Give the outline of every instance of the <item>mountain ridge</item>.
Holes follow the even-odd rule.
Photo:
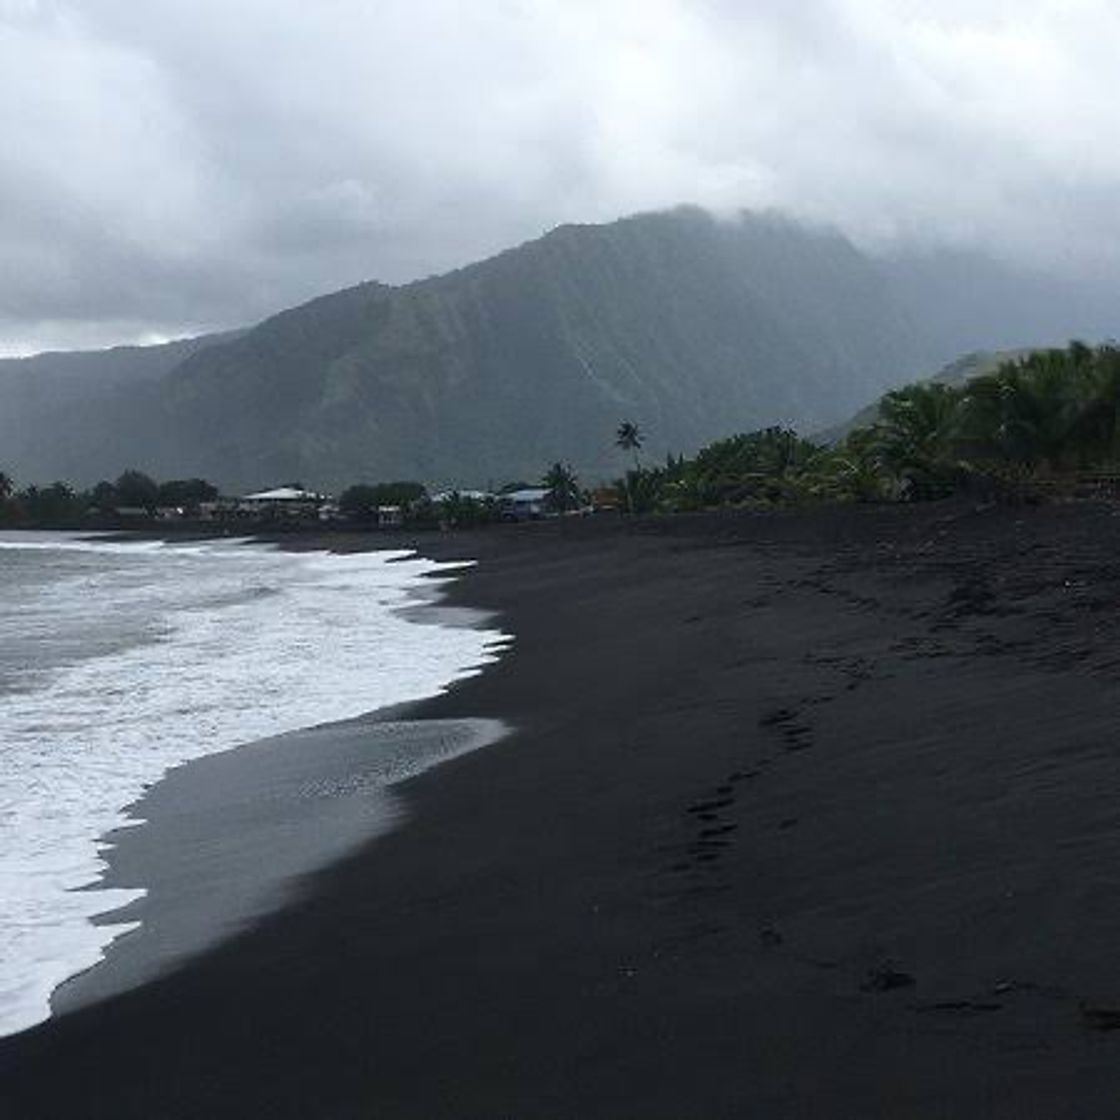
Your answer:
[[[538,473],[555,457],[573,461],[583,472],[617,469],[611,449],[613,427],[624,415],[638,415],[656,453],[693,446],[721,433],[730,413],[740,428],[826,415],[878,391],[907,357],[901,330],[877,319],[892,313],[877,275],[844,239],[777,230],[769,220],[724,224],[697,211],[679,211],[596,226],[567,226],[482,262],[397,288],[358,287],[339,294],[367,330],[357,343],[315,362],[300,380],[299,424],[247,423],[221,450],[230,474],[254,482],[282,476],[316,476],[315,462],[330,458],[334,484],[346,478],[406,474],[440,482],[473,482]],[[175,459],[195,474],[208,464],[191,452],[219,419],[212,411],[213,393],[176,401],[179,441]],[[275,321],[242,340],[240,377],[256,387],[262,383],[262,356],[249,357],[245,348],[271,347]],[[211,352],[172,376],[198,384],[218,377],[221,355]],[[812,277],[838,273],[860,294],[845,311],[833,281],[814,293]],[[836,318],[852,319],[861,312],[859,336],[837,345]],[[312,303],[294,311],[297,318],[312,315],[324,305]],[[304,347],[286,353],[289,365],[302,359]],[[753,276],[747,257],[763,268]]]
[[[296,478],[321,487],[410,476],[434,485],[468,485],[539,476],[550,461],[562,459],[590,478],[618,473],[623,466],[613,447],[613,429],[622,418],[636,420],[646,434],[648,455],[687,451],[729,433],[781,422],[807,431],[840,422],[887,389],[914,379],[958,354],[963,311],[923,308],[924,290],[946,301],[961,284],[940,277],[926,259],[905,284],[905,262],[872,259],[834,230],[808,229],[780,216],[743,214],[729,220],[688,207],[596,224],[569,224],[482,261],[396,287],[369,281],[282,311],[252,328],[199,345],[155,375],[112,384],[99,399],[82,404],[82,424],[74,425],[65,405],[35,415],[33,426],[60,434],[53,449],[18,420],[0,428],[0,459],[11,473],[91,482],[136,465],[165,477],[202,475],[233,489]],[[1071,318],[1055,304],[1054,322],[1040,324],[1034,297],[1029,320],[1016,327],[1011,297],[1002,330],[1056,332]]]

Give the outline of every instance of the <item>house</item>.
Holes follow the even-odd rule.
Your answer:
[[[327,496],[293,486],[286,486],[244,495],[238,503],[239,512],[256,518],[274,520],[318,518],[320,509],[329,502]]]
[[[430,496],[431,503],[435,505],[442,505],[454,499],[474,501],[480,503],[491,501],[494,497],[491,493],[477,490],[462,489],[441,491]]]
[[[550,493],[549,488],[526,488],[499,495],[499,505],[503,520],[519,521],[541,519],[548,510],[548,500]]]

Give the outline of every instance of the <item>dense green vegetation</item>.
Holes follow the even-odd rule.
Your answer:
[[[399,481],[379,484],[356,484],[344,490],[339,499],[339,509],[349,517],[357,521],[372,521],[377,519],[381,509],[385,507],[409,507],[426,499],[428,493],[422,483]]]
[[[576,476],[570,465],[558,461],[552,465],[543,477],[541,485],[548,490],[548,504],[551,510],[558,513],[564,513],[578,509],[585,501]]]
[[[717,506],[823,501],[911,500],[943,496],[958,490],[1025,495],[1044,485],[1071,482],[1087,472],[1106,472],[1120,468],[1120,348],[1110,345],[1092,348],[1076,341],[1067,348],[1033,351],[962,383],[923,382],[885,394],[871,414],[874,419],[831,446],[819,446],[786,429],[772,428],[711,443],[692,459],[669,459],[664,466],[649,471],[636,467],[617,485],[632,498],[635,511],[702,509]]]
[[[772,427],[718,441],[705,447],[693,458],[668,456],[663,466],[648,468],[635,466],[616,484],[633,513],[687,511],[727,505],[772,504],[792,499],[800,494],[808,477],[807,468],[822,453],[820,448],[787,429]]]
[[[1120,349],[1111,344],[1093,348],[1074,341],[1068,348],[1036,351],[958,386],[925,383],[888,393],[880,403],[880,419],[868,429],[853,433],[837,450],[854,458],[860,456],[901,494],[943,491],[984,482],[1001,485],[1060,480],[1085,471],[1108,471],[1120,464]]]
[[[113,482],[105,480],[82,492],[61,480],[42,487],[32,484],[19,489],[7,474],[0,472],[0,526],[74,526],[132,518],[152,518],[161,510],[173,510],[185,517],[196,516],[202,503],[214,501],[218,496],[218,489],[207,481],[198,478],[173,480],[160,483],[141,471],[130,469],[125,471]]]

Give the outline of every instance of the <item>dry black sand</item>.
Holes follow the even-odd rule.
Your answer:
[[[658,523],[568,522],[429,541],[426,552],[480,557],[454,597],[501,611],[517,645],[498,666],[421,709],[429,717],[496,716],[518,729],[500,744],[448,763],[403,787],[412,812],[403,826],[315,878],[310,896],[160,980],[0,1043],[0,1115],[16,1118],[573,1118],[1090,1118],[1120,1115],[1120,928],[1120,515],[1101,505],[986,511],[943,505],[788,515],[680,518]]]

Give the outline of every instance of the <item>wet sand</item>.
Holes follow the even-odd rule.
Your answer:
[[[457,755],[495,743],[506,730],[497,720],[404,720],[405,708],[294,732],[196,760],[172,770],[127,811],[136,824],[105,837],[107,870],[96,888],[144,888],[145,897],[96,919],[97,925],[138,924],[110,945],[102,962],[56,989],[50,1004],[56,1017],[151,981],[300,896],[310,875],[392,828],[405,812],[393,786]]]
[[[515,733],[398,787],[410,810],[402,825],[310,879],[288,906],[166,976],[0,1043],[0,1115],[16,1117],[694,1118],[725,1117],[1092,1117],[1113,1115],[1120,1087],[1120,803],[1120,519],[1106,506],[975,511],[964,505],[709,517],[643,523],[569,522],[426,540],[426,552],[481,560],[451,592],[454,601],[497,611],[517,643],[498,665],[421,708],[425,718],[502,718]]]

